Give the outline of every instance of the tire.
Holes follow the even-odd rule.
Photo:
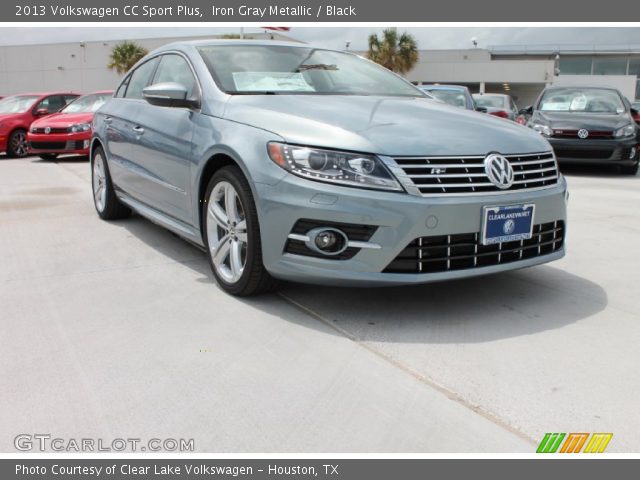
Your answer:
[[[203,220],[203,234],[210,266],[218,284],[225,292],[237,296],[250,296],[273,291],[277,286],[277,282],[266,270],[263,265],[260,230],[255,204],[249,184],[239,168],[234,166],[226,166],[217,171],[210,180],[205,193],[202,216]]]
[[[52,153],[42,153],[44,154],[39,154],[39,157],[44,160],[53,160],[57,158],[58,156],[58,154]]]
[[[636,162],[634,165],[628,166],[622,166],[621,169],[621,173],[627,175],[636,175],[638,172],[640,163]]]
[[[26,130],[20,129],[16,129],[10,134],[7,146],[7,156],[15,158],[22,158],[28,156],[28,149],[27,134]]]
[[[91,156],[92,188],[94,203],[97,212],[101,219],[106,220],[114,220],[128,217],[132,211],[128,207],[124,205],[117,199],[113,186],[109,172],[105,154],[102,147],[97,147]]]

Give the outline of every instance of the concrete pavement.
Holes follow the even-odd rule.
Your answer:
[[[545,431],[613,431],[609,451],[639,451],[640,433],[635,407],[640,389],[638,376],[640,327],[636,286],[640,232],[638,178],[579,171],[569,178],[571,188],[569,257],[554,264],[491,277],[418,287],[375,290],[287,285],[277,294],[244,301],[226,295],[216,287],[203,252],[138,216],[112,223],[99,221],[91,202],[88,162],[64,159],[52,164],[32,158],[14,160],[0,157],[0,329],[0,452],[13,452],[13,436],[23,433],[46,433],[65,438],[169,437],[193,438],[198,452],[532,452]]]

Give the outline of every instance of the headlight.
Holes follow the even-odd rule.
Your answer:
[[[88,123],[82,123],[84,124],[79,124],[73,125],[69,127],[69,131],[73,133],[80,132],[85,132],[90,130],[92,126]]]
[[[635,134],[635,125],[631,124],[629,124],[625,126],[618,129],[614,132],[614,137],[618,138],[621,137],[625,137],[630,136]]]
[[[545,136],[549,137],[553,135],[553,131],[549,126],[537,123],[533,123],[535,124],[532,124],[531,128]]]
[[[272,161],[291,173],[308,179],[325,182],[365,188],[401,191],[402,188],[377,156],[288,145],[271,141],[268,145],[268,153]]]

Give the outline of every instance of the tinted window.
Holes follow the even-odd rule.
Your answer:
[[[563,75],[590,75],[591,73],[592,61],[591,57],[577,57],[573,58],[561,57],[559,62],[560,74]]]
[[[611,58],[595,58],[593,61],[593,75],[626,75],[627,71],[627,57],[619,58],[613,57]]]
[[[42,109],[46,109],[50,112],[55,112],[63,108],[66,104],[65,97],[61,95],[54,95],[45,98],[36,106],[36,110]]]
[[[144,63],[135,69],[130,76],[127,89],[125,94],[125,98],[136,99],[142,99],[142,91],[149,83],[158,61],[157,57]]]
[[[186,87],[188,94],[188,98],[192,98],[197,92],[196,81],[188,62],[181,56],[175,54],[163,55],[153,80],[153,84],[169,82],[173,82],[178,83]]]

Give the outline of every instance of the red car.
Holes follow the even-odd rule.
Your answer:
[[[75,93],[55,92],[51,93],[28,93],[9,96],[0,100],[0,152],[6,152],[9,157],[23,157],[28,154],[27,133],[32,123],[35,119],[57,111],[80,95]]]
[[[45,117],[32,122],[27,138],[29,146],[29,152],[38,155],[44,159],[54,159],[60,154],[73,154],[88,155],[92,131],[91,126],[94,112],[113,95],[113,91],[99,91],[82,96],[74,100],[57,113]]]

